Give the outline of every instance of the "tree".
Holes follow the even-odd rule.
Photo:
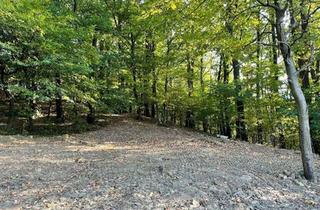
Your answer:
[[[275,26],[276,30],[277,38],[282,56],[284,62],[289,84],[298,109],[300,139],[300,143],[303,166],[306,179],[310,180],[314,180],[314,167],[313,158],[311,137],[310,132],[309,117],[308,108],[307,102],[305,96],[299,83],[299,71],[297,71],[294,61],[292,49],[292,45],[299,39],[303,36],[306,30],[307,29],[305,25],[302,25],[302,31],[300,36],[297,39],[295,35],[296,26],[296,18],[294,12],[294,5],[292,1],[287,1],[283,6],[279,1],[275,1],[273,4],[268,2],[266,3],[260,0],[257,1],[264,7],[270,8],[274,11],[275,15]],[[285,18],[287,12],[290,18],[290,24],[288,28],[286,28],[286,22]],[[302,3],[301,6],[303,7],[306,5]],[[311,13],[307,15],[310,17]]]

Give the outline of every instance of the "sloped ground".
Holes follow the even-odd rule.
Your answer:
[[[231,141],[223,142],[217,139],[200,134],[180,129],[160,127],[155,125],[128,120],[122,120],[102,130],[79,135],[44,138],[36,138],[15,136],[11,137],[0,137],[0,209],[153,209],[320,209],[320,188],[319,183],[312,184],[303,180],[299,174],[301,170],[300,156],[298,152],[270,148]],[[320,159],[316,158],[317,175],[320,176]]]

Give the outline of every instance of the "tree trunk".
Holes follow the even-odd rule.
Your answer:
[[[222,61],[223,73],[223,82],[224,84],[228,84],[229,78],[228,63],[227,65],[226,59],[223,53],[221,56]]]
[[[188,53],[187,58],[187,79],[188,91],[188,95],[191,99],[193,92],[193,86],[194,68],[194,62],[193,57],[192,59]],[[195,128],[195,122],[194,118],[193,113],[190,106],[187,109],[186,114],[185,127],[190,128]]]
[[[168,106],[166,101],[167,99],[168,90],[169,86],[169,79],[167,71],[165,74],[164,90],[164,94],[165,100],[163,103],[163,116],[162,123],[165,125],[167,125],[168,121],[168,115],[169,117],[168,110]],[[166,62],[166,69],[169,69],[170,65],[170,62],[169,57],[170,59],[171,46],[172,40],[170,39],[169,38],[166,42],[167,49],[166,52],[166,57],[168,60]]]
[[[150,117],[151,116],[150,113],[149,107],[148,98],[146,94],[146,93],[143,94],[144,102],[144,114],[146,117]]]
[[[204,74],[204,69],[203,56],[200,61],[200,78],[201,92],[203,98],[205,93]],[[208,116],[207,115],[203,117],[202,124],[203,130],[204,132],[208,132],[209,124]]]
[[[153,80],[152,89],[153,98],[151,106],[151,117],[154,118],[156,117],[157,108],[157,104],[155,100],[155,99],[157,96],[157,79],[156,75],[155,70],[153,70],[154,72]]]
[[[303,163],[305,177],[309,180],[314,180],[313,163],[313,159],[312,146],[310,132],[309,119],[308,108],[306,100],[301,87],[299,83],[297,73],[292,59],[289,55],[285,60],[285,65],[289,80],[290,87],[292,91],[297,107],[299,116],[298,115],[299,120],[300,142],[301,151]]]
[[[168,76],[166,73],[165,77],[164,90],[165,101],[163,103],[163,115],[162,124],[167,125],[168,121],[168,113],[166,99],[167,99],[168,87]]]
[[[153,80],[152,83],[152,94],[153,98],[151,104],[151,116],[152,118],[156,118],[157,112],[157,105],[158,107],[156,99],[157,95],[157,83],[158,77],[157,79],[157,74],[155,66],[153,66],[152,69]]]
[[[312,145],[310,133],[309,118],[307,102],[301,87],[299,83],[298,73],[294,64],[289,44],[283,28],[285,13],[285,11],[281,9],[275,9],[276,13],[276,24],[277,38],[279,42],[280,50],[284,60],[286,72],[288,76],[289,85],[293,95],[297,107],[298,113],[299,124],[300,140],[300,145],[305,178],[309,180],[314,180],[314,163],[312,149]]]
[[[316,64],[314,68],[311,68],[311,77],[314,84],[317,84],[319,81],[320,65],[320,59],[317,59],[316,62]]]
[[[96,122],[95,109],[92,104],[88,102],[89,113],[87,115],[87,120],[86,120],[88,124],[94,124]]]
[[[155,55],[156,45],[153,39],[153,35],[151,31],[150,31],[147,36],[146,42],[147,56],[146,58],[147,64],[152,74],[152,83],[151,87],[152,97],[153,97],[151,101],[151,117],[154,118],[156,117],[157,105],[156,99],[157,95],[157,79],[158,81],[155,60]]]
[[[257,69],[256,88],[256,98],[259,102],[262,92],[263,91],[260,91],[262,88],[260,83],[261,79],[260,72],[261,64],[260,66],[260,62],[261,46],[260,48],[261,34],[259,26],[257,29],[257,43],[258,41],[257,50]],[[257,113],[257,120],[256,135],[256,139],[253,140],[253,143],[263,143],[263,127],[261,122],[262,120],[262,116],[261,118],[260,113]],[[260,17],[260,12],[258,17],[259,19]]]
[[[64,116],[63,103],[62,99],[62,95],[61,90],[59,90],[61,87],[62,82],[61,81],[60,74],[57,74],[56,77],[56,85],[58,89],[56,97],[56,122],[59,123],[63,123],[65,121]]]
[[[78,3],[77,5],[77,0],[73,0],[73,12],[75,13],[77,11]]]
[[[237,112],[236,127],[236,138],[237,138],[243,141],[248,141],[247,133],[245,124],[244,109],[244,103],[242,98],[240,95],[240,93],[242,89],[240,82],[240,64],[238,60],[234,59],[233,58],[232,62],[234,79],[236,91],[236,108]]]
[[[137,107],[137,119],[140,120],[142,119],[141,113],[142,115],[141,106],[141,102],[140,102],[137,90],[137,75],[136,60],[136,53],[135,55],[136,47],[136,41],[134,36],[131,32],[130,37],[130,62],[129,67],[131,71],[133,80],[133,96],[134,96]]]
[[[201,93],[204,94],[205,87],[204,82],[204,67],[203,58],[201,58],[200,63],[200,71],[199,75],[200,74],[199,76],[201,89]]]
[[[14,122],[16,117],[15,108],[14,101],[12,97],[10,97],[9,102],[8,118],[7,124],[9,125],[7,126],[11,126],[13,122]]]
[[[309,68],[306,69],[299,74],[302,82],[302,86],[301,86],[303,90],[307,90],[310,86],[309,72]],[[299,69],[302,69],[308,61],[309,60],[305,59],[300,58],[299,57],[298,62]],[[308,104],[312,103],[311,102],[311,97],[309,95],[305,95],[307,103]]]
[[[219,133],[222,135],[229,136],[227,137],[232,138],[232,135],[230,123],[230,113],[228,109],[228,104],[224,102],[222,102],[222,104],[220,114],[220,121],[218,126],[219,128]],[[226,59],[224,54],[220,54],[220,59],[219,72],[223,72],[223,84],[226,85],[228,84],[229,79],[228,63],[227,65]],[[221,76],[218,76],[218,82],[220,82]],[[223,101],[226,99],[220,99]]]
[[[274,76],[273,74],[274,81],[278,82],[279,78],[278,60],[278,54],[277,41],[276,32],[276,28],[274,24],[272,24],[271,29],[272,29],[271,33],[272,45],[272,60],[274,71]],[[272,85],[272,90],[274,93],[278,93],[279,91],[279,89],[278,84],[274,84],[276,85]],[[274,15],[271,15],[273,21],[275,19]]]

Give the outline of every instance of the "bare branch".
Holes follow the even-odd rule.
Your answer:
[[[308,18],[309,18],[313,15],[318,11],[320,10],[320,6],[318,7],[311,12],[308,13]]]
[[[280,10],[282,9],[278,6],[274,4],[269,3],[269,1],[268,1],[265,3],[260,0],[257,0],[257,1],[261,6],[268,7],[272,8],[276,10]]]

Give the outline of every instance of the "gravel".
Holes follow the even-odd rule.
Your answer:
[[[320,179],[315,183],[308,182],[301,177],[302,169],[299,152],[272,148],[260,145],[252,145],[240,142],[215,138],[202,134],[182,129],[161,127],[148,123],[139,122],[129,119],[122,119],[100,130],[83,134],[46,137],[0,136],[0,209],[135,209],[316,209],[320,209]],[[316,156],[316,175],[320,178],[320,159]]]

